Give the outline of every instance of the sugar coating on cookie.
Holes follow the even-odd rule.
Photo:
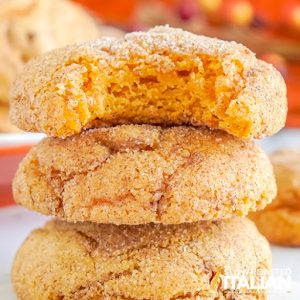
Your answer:
[[[233,218],[228,220],[164,226],[160,224],[153,224],[134,226],[123,226],[87,223],[79,223],[75,224],[58,221],[51,221],[44,227],[33,231],[23,244],[17,254],[13,265],[12,274],[13,285],[19,299],[83,299],[150,299],[155,300],[178,299],[254,299],[266,299],[266,290],[225,290],[220,280],[223,275],[243,276],[248,279],[252,276],[257,285],[262,276],[267,280],[271,266],[271,252],[266,239],[261,236],[252,222],[243,218]]]
[[[295,149],[285,149],[274,152],[270,157],[271,161],[273,165],[278,189],[278,194],[274,201],[262,211],[257,213],[251,214],[250,218],[255,222],[261,232],[273,243],[281,245],[300,246],[300,151]]]
[[[0,102],[8,103],[10,85],[15,79],[17,75],[23,68],[26,62],[35,57],[47,51],[70,44],[86,41],[92,39],[98,38],[100,34],[97,22],[90,16],[79,6],[68,0],[0,0]]]
[[[18,127],[30,131],[41,131],[53,136],[64,137],[79,133],[84,129],[98,127],[102,125],[116,125],[126,123],[170,125],[205,125],[215,129],[222,129],[241,138],[261,138],[275,133],[284,126],[287,112],[286,87],[283,79],[278,71],[272,66],[256,58],[251,51],[242,45],[194,34],[166,26],[158,26],[146,32],[137,32],[128,34],[122,39],[102,39],[53,51],[29,63],[23,73],[13,86],[11,105],[11,118]]]
[[[66,139],[46,138],[31,150],[19,167],[13,183],[14,198],[19,204],[47,215],[52,215],[70,221],[90,221],[100,223],[133,224],[142,224],[153,222],[173,224],[231,217],[245,215],[250,211],[262,210],[276,195],[276,186],[271,163],[262,150],[252,141],[241,140],[219,130],[212,131],[206,128],[180,127],[163,128],[158,126],[142,125],[122,125],[114,127],[94,129]]]

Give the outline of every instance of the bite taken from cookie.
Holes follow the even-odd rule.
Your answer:
[[[137,32],[128,34],[122,39],[105,38],[52,51],[30,62],[14,85],[11,100],[11,118],[14,124],[24,130],[43,132],[51,136],[66,137],[80,132],[85,129],[108,125],[124,124],[191,125],[197,126],[205,125],[213,129],[222,129],[233,135],[244,139],[259,138],[274,134],[284,126],[287,112],[286,87],[283,79],[278,71],[272,66],[256,58],[254,54],[244,46],[239,44],[193,34],[166,26],[160,26],[145,32]]]
[[[245,141],[219,130],[212,131],[203,127],[173,127],[165,128],[147,125],[122,125],[113,127],[94,129],[66,139],[46,138],[31,150],[19,167],[13,183],[14,199],[21,205],[47,215],[52,215],[68,221],[90,221],[98,223],[133,224],[143,224],[151,222],[175,224],[245,215],[250,211],[262,210],[275,197],[276,187],[271,164],[264,152],[252,141]]]

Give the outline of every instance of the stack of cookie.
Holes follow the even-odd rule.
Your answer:
[[[14,262],[12,278],[17,296],[21,299],[255,299],[265,299],[266,292],[241,286],[226,287],[224,276],[252,276],[256,282],[269,274],[271,256],[268,244],[250,221],[242,217],[249,212],[263,209],[275,196],[276,186],[271,164],[267,157],[251,139],[273,134],[284,126],[286,114],[286,91],[283,79],[273,67],[255,58],[254,54],[242,45],[196,35],[168,27],[158,27],[146,32],[127,34],[123,40],[105,39],[55,50],[29,63],[13,88],[11,116],[15,124],[24,130],[44,132],[50,136],[32,149],[18,169],[13,185],[15,200],[25,207],[57,218],[30,234],[19,251]]]

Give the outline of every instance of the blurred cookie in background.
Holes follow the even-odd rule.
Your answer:
[[[79,5],[67,0],[0,0],[0,103],[8,105],[9,91],[11,83],[22,69],[25,63],[31,59],[39,55],[52,49],[87,40],[95,39],[101,36],[120,36],[123,34],[121,30],[108,26],[101,25]],[[6,109],[1,108],[1,116]],[[1,119],[1,131],[4,124]]]
[[[3,106],[0,102],[0,133],[8,133],[21,132],[21,130],[11,124],[9,120],[8,111],[8,106],[4,105]]]
[[[256,224],[261,233],[267,237],[269,241],[275,244],[291,246],[300,246],[300,150],[285,149],[274,152],[270,157],[273,166],[278,188],[278,193],[276,199],[263,211],[252,213],[250,217]]]

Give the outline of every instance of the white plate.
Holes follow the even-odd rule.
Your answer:
[[[16,300],[10,283],[10,270],[13,258],[18,248],[31,230],[44,224],[49,218],[27,210],[17,206],[8,208],[0,209],[0,292],[0,300]],[[300,249],[294,248],[272,247],[273,257],[273,266],[274,270],[282,269],[289,270],[293,281],[291,282],[289,287],[282,290],[271,290],[269,298],[271,300],[300,300]]]
[[[296,148],[300,149],[300,129],[284,129],[272,137],[268,137],[258,141],[256,142],[268,153],[270,153],[276,150],[283,148]]]
[[[284,129],[274,136],[266,138],[257,142],[263,147],[266,152],[271,152],[279,148],[289,148],[287,147],[296,148],[300,148],[300,129]],[[47,135],[40,133],[26,133],[4,134],[0,134],[0,146],[17,146],[25,144],[34,144],[38,142]]]
[[[6,134],[2,134],[1,132],[0,137],[0,147],[14,146],[29,145],[34,144],[38,142],[43,138],[45,137],[45,135],[40,133],[24,133]]]

